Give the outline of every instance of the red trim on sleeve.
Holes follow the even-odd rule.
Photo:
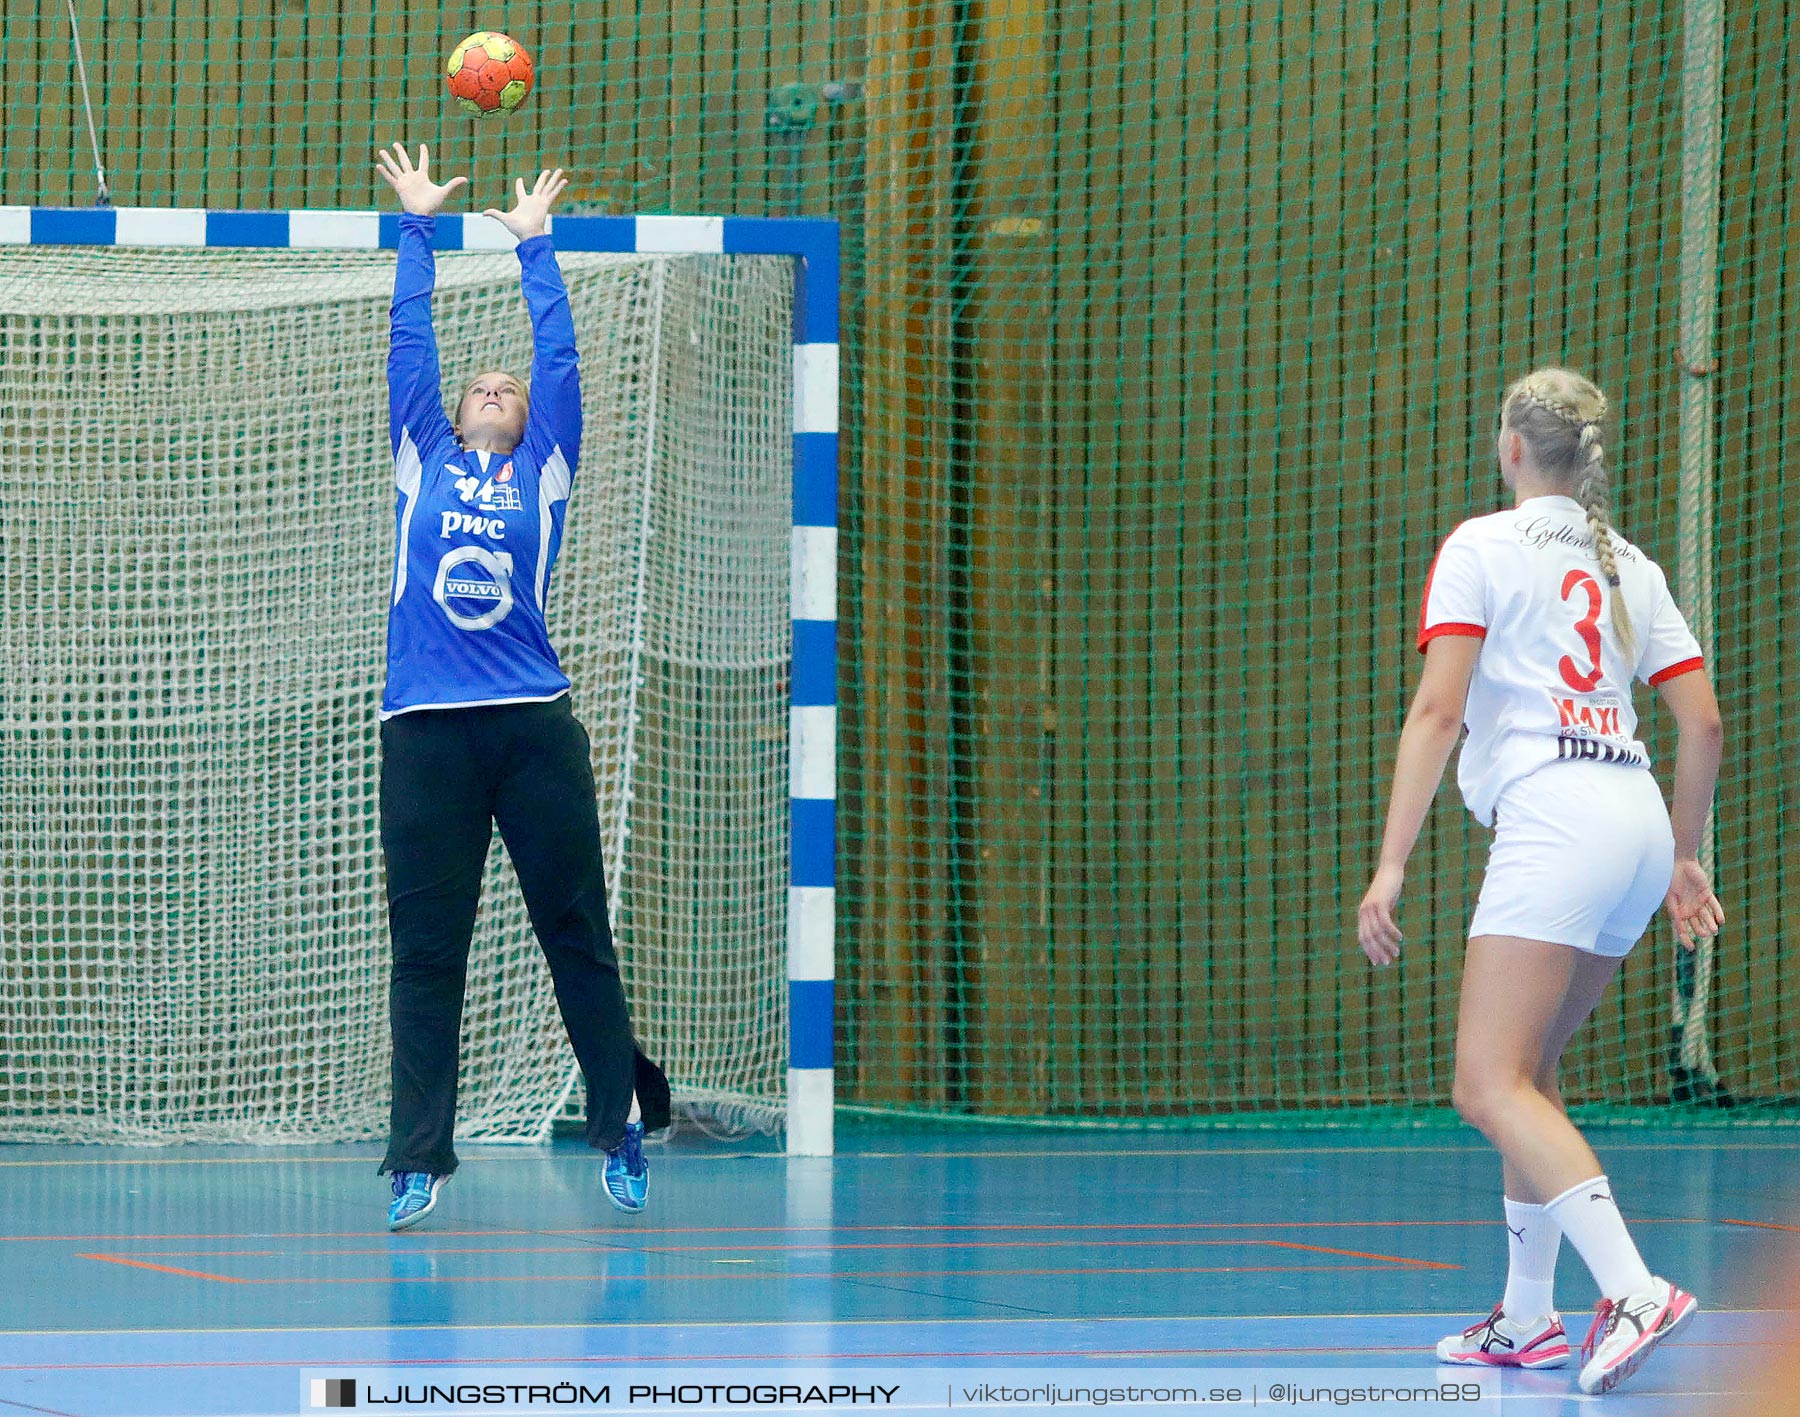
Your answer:
[[[1423,652],[1426,632],[1426,619],[1429,608],[1432,584],[1442,555],[1443,548],[1441,544],[1429,568],[1420,605],[1418,634],[1420,651]]]
[[[1429,642],[1434,639],[1446,636],[1461,636],[1479,639],[1485,639],[1486,630],[1484,626],[1461,622],[1446,622],[1427,628],[1422,628],[1418,642],[1419,653],[1424,653]]]
[[[1687,673],[1703,669],[1704,663],[1702,657],[1693,657],[1669,666],[1652,675],[1647,681],[1650,686],[1657,686],[1669,680]]]
[[[1431,589],[1439,563],[1451,537],[1447,537],[1435,554],[1427,576],[1420,604],[1418,640],[1419,653],[1423,653],[1429,639],[1441,634],[1452,633],[1473,634],[1477,637],[1485,637],[1485,631],[1482,627],[1464,625],[1459,630],[1441,626],[1427,629],[1427,616],[1429,612]],[[1453,529],[1451,536],[1461,529],[1463,522]]]

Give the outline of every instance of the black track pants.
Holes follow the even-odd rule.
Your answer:
[[[667,1081],[636,1049],[610,930],[598,816],[588,739],[566,696],[549,702],[415,711],[383,722],[380,806],[393,956],[390,1003],[393,1038],[393,1090],[390,1139],[382,1170],[451,1174],[458,1166],[453,1147],[459,1040],[469,949],[492,828],[496,822],[519,879],[531,921],[550,968],[562,1018],[588,1085],[587,1139],[594,1148],[615,1147],[622,1138],[635,1084],[650,1129],[667,1122]]]

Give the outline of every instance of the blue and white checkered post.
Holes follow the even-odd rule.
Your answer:
[[[556,246],[567,251],[784,255],[794,260],[792,635],[790,722],[790,876],[787,943],[790,1011],[787,1148],[793,1155],[829,1155],[833,1148],[837,468],[839,349],[837,224],[829,220],[687,216],[563,216],[552,219]],[[165,208],[51,209],[0,206],[0,244],[393,249],[398,245],[398,214],[348,211],[216,211]],[[440,250],[509,250],[517,243],[500,223],[477,215],[442,215],[437,222],[433,245]]]
[[[838,239],[835,222],[727,217],[723,237],[727,253],[789,253],[796,258],[794,317],[793,517],[791,579],[793,631],[790,712],[790,872],[788,926],[790,1029],[787,1148],[790,1155],[830,1155],[833,1149],[834,929],[835,900],[837,459],[839,382]]]

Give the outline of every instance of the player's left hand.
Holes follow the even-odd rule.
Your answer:
[[[1375,967],[1384,967],[1397,961],[1400,955],[1403,936],[1395,914],[1404,879],[1403,869],[1383,865],[1377,871],[1359,907],[1358,922],[1358,941],[1365,955]]]
[[[516,205],[511,211],[487,209],[483,214],[499,221],[521,241],[544,233],[550,208],[569,183],[562,168],[541,171],[533,188],[528,192],[522,179],[515,179]]]

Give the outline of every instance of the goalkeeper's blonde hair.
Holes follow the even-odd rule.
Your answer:
[[[1635,658],[1636,636],[1621,586],[1610,507],[1610,475],[1605,459],[1602,424],[1608,412],[1607,398],[1593,382],[1572,370],[1548,366],[1529,373],[1508,388],[1501,406],[1501,428],[1517,432],[1526,442],[1540,471],[1561,483],[1583,507],[1594,539],[1597,560],[1611,590],[1613,624],[1628,658]]]

